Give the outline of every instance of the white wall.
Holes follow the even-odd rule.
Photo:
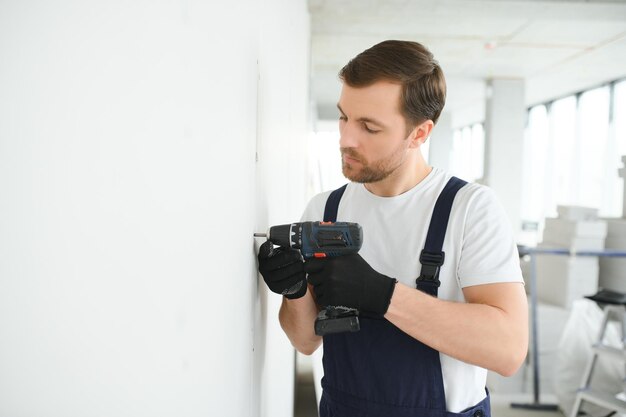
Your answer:
[[[257,182],[257,212],[255,230],[266,231],[272,225],[288,223],[299,220],[306,204],[308,195],[305,178],[307,171],[307,139],[310,128],[308,95],[309,85],[309,19],[305,0],[270,0],[274,7],[263,6],[261,14],[264,23],[261,30],[259,108]],[[261,372],[261,408],[263,417],[288,416],[293,415],[293,400],[295,368],[295,352],[279,325],[277,317],[282,297],[268,291],[263,281],[259,278],[262,308],[255,313],[265,317],[265,327],[258,334],[265,339],[265,351],[261,360],[256,362]],[[257,246],[263,242],[259,238]]]
[[[280,357],[286,370],[269,379],[277,355],[291,351],[284,337],[266,329],[276,317],[257,278],[252,232],[273,222],[290,222],[303,209],[303,196],[285,192],[305,183],[303,171],[287,169],[305,142],[308,63],[308,15],[305,1],[234,0],[227,2],[179,1],[70,1],[41,2],[16,0],[0,2],[0,302],[0,416],[266,416],[273,401],[261,388],[261,379],[276,386],[292,384],[289,358]],[[274,416],[289,416],[293,401],[288,395],[275,408]],[[260,158],[255,167],[257,144]]]

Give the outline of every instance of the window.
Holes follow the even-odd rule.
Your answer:
[[[573,189],[569,200],[576,205],[599,208],[599,214],[603,216],[612,216],[616,214],[612,212],[610,203],[611,197],[607,190],[617,176],[617,171],[609,173],[607,169],[609,157],[607,154],[608,144],[609,118],[609,87],[605,87],[584,92],[579,100],[577,126],[578,133],[575,157],[575,168],[571,173],[576,181],[576,185]],[[613,168],[616,164],[611,164]]]
[[[522,213],[525,224],[538,224],[540,230],[545,217],[556,217],[558,205],[573,205],[597,208],[601,217],[622,217],[624,181],[619,177],[618,170],[623,167],[622,155],[626,155],[626,80],[613,85],[593,89],[549,103],[532,107],[528,113],[528,122],[525,133],[524,156],[523,204]]]
[[[575,168],[575,151],[577,146],[576,135],[577,128],[575,123],[577,106],[576,96],[571,96],[554,102],[550,109],[550,128],[551,152],[548,159],[552,163],[546,182],[550,186],[547,190],[549,201],[543,212],[543,217],[557,217],[556,208],[558,204],[573,204],[569,198],[575,187],[575,178],[571,175]],[[542,222],[543,218],[534,218]]]
[[[477,123],[454,131],[452,155],[450,169],[451,173],[467,181],[474,181],[482,179],[484,171],[484,128],[482,123]]]

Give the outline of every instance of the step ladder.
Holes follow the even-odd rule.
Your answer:
[[[624,381],[622,394],[599,392],[592,389],[590,385],[595,365],[600,356],[605,356],[614,357],[622,360],[626,368],[626,305],[611,305],[609,304],[604,307],[604,314],[599,336],[596,343],[592,346],[592,354],[587,364],[581,387],[578,391],[574,405],[570,417],[577,417],[583,402],[588,402],[617,413],[626,414],[626,381]],[[603,342],[608,325],[612,320],[621,323],[622,348],[618,348],[605,345]]]

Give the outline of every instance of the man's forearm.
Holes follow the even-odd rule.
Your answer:
[[[526,297],[520,283],[496,284],[505,286],[505,290],[501,297],[499,292],[492,291],[491,299],[500,300],[496,303],[471,302],[465,303],[445,301],[430,296],[417,290],[401,284],[397,284],[386,318],[403,331],[416,339],[440,352],[459,360],[492,370],[506,376],[511,375],[516,372],[526,356],[528,339]]]
[[[316,335],[314,329],[315,320],[317,316],[318,310],[312,296],[309,288],[306,294],[301,298],[290,300],[284,297],[282,303],[279,314],[279,318],[281,326],[290,340],[293,346],[300,352],[307,355],[311,354],[318,348],[322,341],[321,337]]]

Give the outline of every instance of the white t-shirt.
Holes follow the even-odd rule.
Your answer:
[[[412,189],[398,196],[390,197],[379,197],[369,192],[363,184],[349,183],[339,205],[337,221],[359,222],[363,229],[363,246],[359,253],[375,270],[414,288],[420,270],[419,255],[423,248],[436,200],[451,175],[434,167],[430,174]],[[518,255],[508,218],[492,190],[484,186],[470,183],[459,190],[454,200],[443,246],[445,261],[440,271],[441,284],[438,294],[439,299],[464,302],[462,287],[501,282],[523,282]],[[459,412],[480,402],[485,396],[486,370],[460,361],[440,353],[444,386],[448,412]],[[316,195],[309,203],[303,215],[302,221],[323,221],[323,212],[330,191]]]

